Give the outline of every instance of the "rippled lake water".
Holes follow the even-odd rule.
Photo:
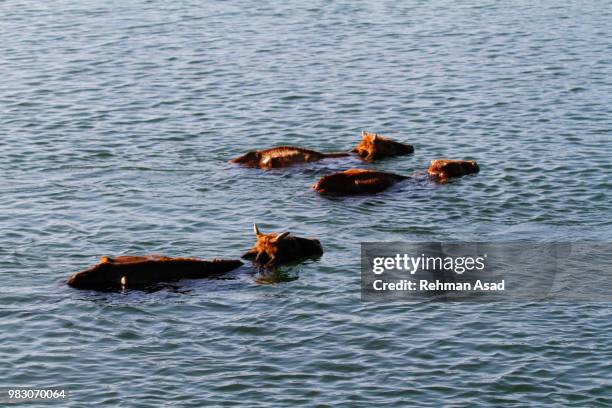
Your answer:
[[[345,1],[282,2],[160,1],[8,1],[0,2],[0,280],[0,386],[64,387],[70,406],[192,406],[241,404],[245,406],[346,405],[490,406],[499,405],[611,406],[612,344],[611,303],[361,303],[359,288],[359,244],[363,241],[607,241],[611,240],[612,12],[609,2]],[[102,294],[68,288],[64,282],[70,274],[97,262],[100,255],[159,253],[175,256],[235,258],[253,244],[252,222],[266,231],[291,230],[295,235],[319,237],[326,251],[323,257],[286,270],[284,282],[262,285],[247,265],[223,280],[188,281],[173,290]],[[289,143],[325,151],[344,151],[356,144],[363,128],[414,144],[416,154],[369,165],[350,159],[333,160],[296,170],[263,172],[231,166],[227,160],[249,149]],[[424,170],[432,158],[477,159],[482,172],[442,186],[408,182],[387,193],[365,198],[325,199],[308,188],[320,175],[353,167],[368,167],[408,174]]]

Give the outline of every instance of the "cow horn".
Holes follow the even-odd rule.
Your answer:
[[[256,236],[262,235],[259,229],[255,223],[253,225],[253,229]]]
[[[374,134],[373,139],[373,140],[377,140],[378,136],[378,134]]]
[[[287,231],[285,232],[284,232],[278,235],[277,236],[275,239],[277,241],[279,241],[283,239],[289,235],[290,233],[291,232]]]

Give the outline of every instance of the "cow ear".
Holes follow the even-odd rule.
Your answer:
[[[277,242],[287,237],[290,233],[291,232],[287,231],[276,236],[275,241],[277,241]]]
[[[376,141],[378,137],[378,134],[374,134],[373,139],[373,141]]]

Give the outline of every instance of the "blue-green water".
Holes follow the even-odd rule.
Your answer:
[[[612,328],[610,303],[466,303],[372,304],[359,302],[359,242],[364,241],[458,240],[463,241],[609,241],[612,237],[610,181],[612,170],[612,11],[609,1],[562,2],[381,1],[248,2],[244,1],[0,2],[0,386],[58,387],[69,391],[69,406],[193,406],[216,405],[272,406],[319,405],[514,406],[537,405],[610,406],[612,402]],[[291,230],[295,235],[319,237],[326,252],[322,258],[287,270],[287,283],[258,284],[251,268],[243,267],[229,280],[187,281],[177,290],[104,294],[69,289],[64,282],[70,274],[95,263],[100,255],[159,253],[168,255],[235,258],[253,244],[252,222],[269,231]],[[445,157],[478,159],[482,173],[441,186],[408,182],[386,194],[366,198],[324,199],[308,188],[320,175],[352,167],[369,167],[407,174],[425,169],[430,159]],[[353,159],[330,161],[297,170],[263,172],[231,166],[225,161],[249,149],[291,144],[327,151],[347,150],[357,143],[362,128],[415,144],[416,154],[367,166]]]

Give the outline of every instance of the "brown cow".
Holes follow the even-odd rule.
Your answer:
[[[256,151],[251,151],[239,157],[230,160],[231,163],[236,163],[251,167],[256,167],[264,169],[288,167],[293,165],[318,161],[326,158],[347,157],[350,153],[324,153],[292,146],[280,146],[269,149]]]
[[[204,260],[189,258],[173,258],[157,255],[148,255],[144,256],[120,256],[112,258],[104,256],[100,258],[100,263],[86,270],[77,273],[69,278],[68,285],[79,289],[112,290],[127,288],[145,288],[157,283],[176,281],[182,279],[192,279],[216,276],[240,267],[243,263],[238,260]]]
[[[414,152],[414,148],[413,145],[401,143],[379,135],[361,131],[362,141],[351,151],[356,153],[363,159],[369,161],[386,157],[410,154]]]
[[[429,175],[433,176],[437,181],[444,182],[453,177],[458,177],[479,172],[479,166],[475,161],[439,159],[437,160],[432,160],[430,165],[427,171]]]
[[[323,255],[323,250],[319,240],[293,236],[289,236],[289,232],[265,234],[262,234],[255,223],[253,226],[257,241],[254,247],[243,255],[243,258],[249,259],[253,259],[258,263],[271,268],[281,264],[300,260],[304,258]]]
[[[352,169],[341,172],[334,173],[323,177],[311,187],[321,194],[339,194],[344,195],[371,194],[383,191],[400,181],[407,179],[408,177],[391,173],[370,170],[356,169]]]

